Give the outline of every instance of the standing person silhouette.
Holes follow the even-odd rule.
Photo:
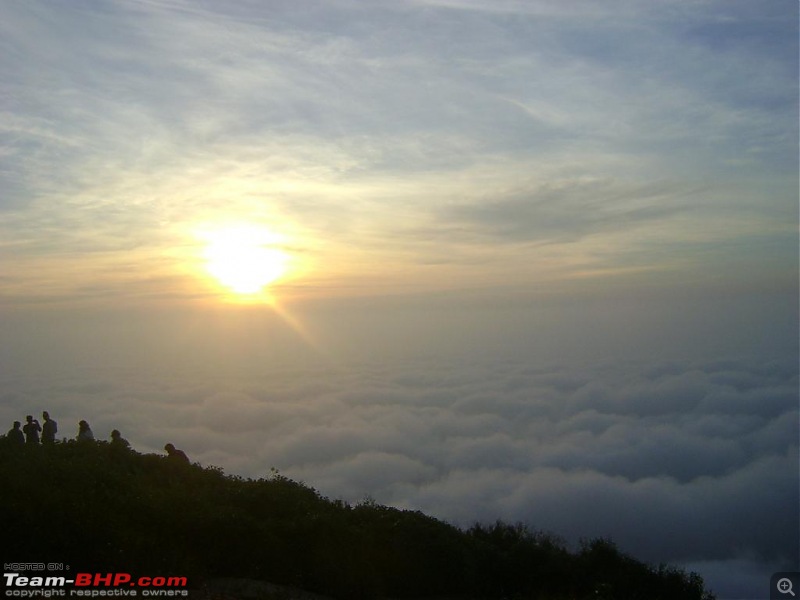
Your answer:
[[[41,432],[41,427],[38,421],[33,418],[32,415],[26,415],[26,423],[23,427],[23,431],[25,436],[27,445],[39,445],[39,432]]]
[[[6,436],[7,441],[14,447],[22,447],[25,443],[25,437],[21,429],[20,430],[21,424],[19,421],[14,421],[12,429],[10,429]]]
[[[50,418],[48,411],[43,411],[42,415],[43,417],[44,423],[42,427],[42,444],[52,444],[55,442],[55,438],[57,431],[57,422]]]
[[[87,421],[81,420],[79,423],[79,431],[77,437],[77,441],[95,441],[94,435]]]

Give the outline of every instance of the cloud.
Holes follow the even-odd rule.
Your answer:
[[[466,524],[475,519],[521,519],[568,536],[611,534],[625,549],[661,560],[720,566],[798,561],[780,520],[797,530],[796,471],[788,457],[797,452],[797,375],[795,358],[797,322],[796,140],[797,5],[719,2],[597,3],[437,0],[404,3],[339,1],[300,5],[143,0],[90,4],[5,3],[0,10],[1,55],[0,242],[2,398],[0,416],[10,422],[29,412],[49,409],[68,436],[85,417],[101,439],[116,427],[140,450],[158,452],[170,440],[201,462],[257,478],[275,467],[332,495],[359,501],[364,495]],[[276,294],[304,333],[265,307],[194,310],[218,295],[203,274],[195,228],[239,219],[279,230],[305,270]]]
[[[733,360],[634,364],[580,368],[543,368],[517,361],[503,361],[474,372],[463,366],[397,364],[298,371],[302,378],[283,374],[275,367],[244,379],[162,377],[150,383],[130,377],[95,378],[79,372],[62,380],[43,381],[6,378],[3,417],[9,422],[39,405],[59,418],[62,434],[71,436],[70,423],[87,417],[99,438],[118,427],[138,450],[158,452],[168,439],[205,464],[217,464],[240,475],[265,476],[272,467],[317,487],[325,494],[355,501],[367,496],[402,507],[420,509],[461,525],[498,518],[525,521],[574,541],[581,537],[611,535],[625,549],[652,561],[688,562],[738,560],[791,561],[797,552],[789,523],[796,523],[796,466],[797,438],[796,373],[790,363]]]
[[[661,221],[687,209],[684,197],[690,194],[690,190],[678,190],[666,183],[631,186],[610,181],[576,182],[550,183],[539,189],[509,194],[506,198],[445,208],[440,218],[444,222],[470,226],[479,232],[507,242],[533,241],[543,243],[577,241],[589,235],[611,231],[627,230],[643,222]]]
[[[6,193],[0,202],[7,303],[98,299],[171,300],[214,296],[210,289],[198,290],[191,228],[233,216],[282,229],[314,270],[302,290],[354,294],[388,285],[383,264],[406,277],[396,288],[474,285],[672,271],[726,271],[730,277],[745,278],[738,266],[757,255],[757,265],[772,264],[789,250],[762,243],[783,231],[797,208],[785,199],[796,178],[785,174],[794,143],[786,124],[794,122],[793,75],[781,49],[795,43],[777,15],[711,5],[604,8],[555,8],[539,3],[485,4],[466,2],[420,5],[329,3],[314,8],[231,6],[173,1],[51,8],[33,2],[3,7],[4,55],[17,58],[0,62],[0,73],[9,103],[1,123],[9,138],[0,153],[0,173]],[[519,244],[538,244],[536,260],[520,260]],[[752,23],[748,45],[733,44],[745,23]],[[511,27],[506,11],[519,16]]]

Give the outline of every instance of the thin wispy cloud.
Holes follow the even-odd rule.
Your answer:
[[[3,64],[7,89],[12,90],[12,117],[5,125],[17,138],[6,148],[7,180],[19,193],[3,200],[16,206],[56,214],[68,206],[81,207],[80,222],[63,226],[90,243],[95,226],[116,218],[131,231],[157,224],[174,230],[188,215],[251,211],[262,218],[266,206],[342,243],[374,245],[361,229],[382,231],[409,200],[417,208],[410,220],[473,190],[487,169],[514,187],[522,174],[540,189],[569,179],[614,177],[631,189],[667,179],[683,186],[713,185],[736,171],[761,168],[786,155],[792,143],[776,114],[790,115],[793,104],[786,57],[759,43],[781,28],[768,14],[753,25],[754,34],[740,47],[729,43],[715,13],[698,9],[689,23],[683,10],[638,10],[619,22],[603,11],[559,10],[540,4],[499,6],[521,19],[511,26],[496,15],[472,14],[481,3],[452,3],[426,12],[382,6],[334,5],[301,13],[285,5],[266,9],[245,3],[226,10],[214,5],[151,2],[109,6],[101,12],[66,7],[61,14],[36,5],[8,8],[6,46],[22,58]],[[341,218],[355,204],[362,218],[350,237],[313,222]],[[558,231],[580,237],[586,217],[566,215],[555,224]],[[399,179],[413,186],[411,195],[386,193]],[[485,212],[491,228],[494,210],[477,206],[472,216]],[[702,208],[711,202],[700,194],[693,201]],[[713,205],[716,216],[737,214]],[[31,27],[49,35],[29,36]],[[553,220],[539,219],[542,230]],[[482,194],[492,202],[494,189]]]

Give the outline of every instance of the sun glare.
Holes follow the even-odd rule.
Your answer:
[[[227,227],[208,232],[202,235],[206,242],[204,253],[207,271],[222,285],[237,295],[252,295],[260,293],[263,289],[283,276],[287,272],[289,259],[288,255],[276,246],[280,242],[280,238],[268,230],[260,227],[247,225]]]

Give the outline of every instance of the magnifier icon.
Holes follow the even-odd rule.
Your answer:
[[[778,591],[782,594],[789,594],[793,597],[796,596],[792,589],[793,585],[791,580],[787,578],[782,578],[777,581],[776,587]]]

